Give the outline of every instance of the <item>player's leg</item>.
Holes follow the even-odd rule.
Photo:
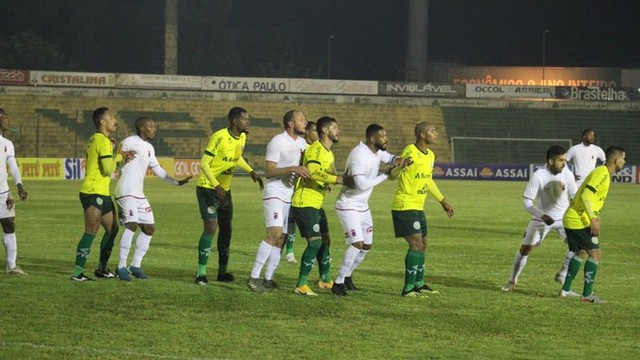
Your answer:
[[[518,283],[519,277],[524,269],[528,260],[528,256],[532,251],[534,247],[539,245],[549,229],[542,221],[530,220],[523,236],[522,244],[516,254],[513,261],[511,274],[508,281],[501,289],[503,291],[513,291]]]
[[[601,303],[606,302],[593,294],[593,289],[595,282],[599,263],[601,256],[601,250],[599,246],[598,240],[592,240],[592,242],[587,250],[588,257],[585,263],[584,274],[584,286],[581,301],[586,302]]]
[[[228,272],[228,267],[230,251],[230,246],[232,230],[233,206],[231,192],[227,191],[227,201],[218,208],[218,225],[219,231],[217,240],[218,262],[219,266],[218,268],[217,281],[227,282],[231,282],[235,280],[234,276]]]
[[[286,253],[285,257],[287,262],[293,264],[297,263],[294,252],[294,244],[296,236],[296,224],[294,219],[291,213],[288,219],[288,223],[286,235],[286,248],[285,253]]]
[[[120,223],[124,225],[124,229],[119,242],[119,260],[116,273],[121,281],[130,281],[129,271],[128,271],[127,266],[128,258],[132,242],[138,227],[138,215],[136,199],[132,197],[124,197],[116,199]]]
[[[324,209],[320,209],[320,220],[319,224],[321,233],[322,243],[317,255],[316,259],[318,262],[318,267],[320,279],[318,285],[319,288],[326,289],[330,289],[333,284],[330,271],[331,269],[331,259],[330,248],[331,242],[326,214]]]
[[[102,208],[104,201],[100,196],[80,193],[80,200],[83,207],[84,228],[84,232],[77,246],[76,250],[75,265],[71,279],[77,281],[81,281],[94,280],[84,275],[84,270],[90,251],[91,245],[96,236],[97,231],[99,230],[102,214]]]
[[[139,224],[141,230],[136,239],[136,246],[130,268],[129,269],[134,276],[139,279],[146,279],[147,277],[141,266],[142,261],[149,248],[151,240],[155,232],[155,223],[154,214],[151,206],[146,198],[145,198],[138,201],[137,211]]]
[[[260,280],[262,270],[269,258],[273,249],[277,242],[276,237],[281,236],[284,215],[282,212],[282,206],[283,202],[277,199],[265,199],[263,202],[263,211],[266,229],[266,238],[260,242],[256,254],[250,277],[247,282],[248,287],[253,291],[260,292],[265,290]]]
[[[217,208],[218,202],[216,198],[216,194],[214,189],[205,188],[197,186],[196,189],[196,194],[199,206],[200,213],[203,223],[203,231],[200,237],[198,247],[198,268],[195,279],[195,283],[201,285],[208,285],[208,280],[206,276],[207,272],[207,265],[211,250],[213,237],[218,224],[218,215]]]
[[[553,279],[561,285],[563,285],[565,279],[569,268],[569,263],[575,254],[572,250],[567,250],[563,263],[559,271],[558,272]],[[558,233],[558,234],[565,244],[567,243],[567,239],[565,231],[562,225],[562,221],[560,220],[554,223],[553,227]]]
[[[0,196],[0,221],[3,231],[3,242],[6,252],[6,261],[5,274],[12,275],[28,275],[21,267],[17,265],[17,240],[15,232],[15,206],[6,206],[9,195],[8,191]]]
[[[108,269],[108,264],[115,242],[119,229],[118,223],[116,218],[113,204],[110,197],[108,197],[108,203],[106,200],[103,209],[101,220],[102,228],[103,226],[105,232],[101,241],[100,248],[99,266],[94,273],[95,277],[106,278],[114,278],[115,274]]]
[[[569,250],[575,253],[574,257],[570,261],[566,277],[560,294],[571,292],[572,284],[578,273],[587,255],[586,248],[583,239],[591,238],[590,232],[590,228],[582,229],[577,229],[577,230],[565,228]]]
[[[397,238],[401,237],[405,239],[408,245],[408,250],[405,259],[405,276],[403,289],[401,295],[407,297],[427,297],[423,294],[417,289],[415,289],[416,276],[418,268],[421,264],[422,255],[424,252],[423,231],[426,232],[426,220],[422,222],[420,220],[419,211],[396,211],[392,210],[392,218],[395,236]],[[424,266],[424,261],[421,265]]]
[[[368,211],[363,213],[362,222],[361,222],[363,237],[363,245],[356,257],[351,268],[346,275],[345,280],[345,284],[348,290],[359,290],[354,284],[352,279],[352,275],[356,268],[361,264],[368,253],[372,249],[373,233],[373,223],[371,213],[372,212]]]
[[[343,296],[348,295],[345,283],[345,279],[349,274],[358,255],[364,244],[362,220],[361,212],[345,210],[336,210],[336,213],[345,235],[345,239],[348,245],[343,258],[343,261],[334,282],[332,289],[332,293]]]
[[[292,211],[302,237],[307,240],[307,246],[304,251],[301,258],[299,276],[296,285],[295,292],[302,295],[313,296],[317,294],[310,289],[308,285],[308,279],[313,266],[322,243],[322,237],[320,231],[320,213],[318,209],[308,207],[304,208],[297,208],[293,207]]]

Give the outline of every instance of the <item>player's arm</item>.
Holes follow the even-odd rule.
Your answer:
[[[173,177],[169,176],[167,172],[158,164],[159,165],[151,166],[152,170],[156,176],[167,182],[171,184],[180,186],[186,184],[193,177],[191,176],[190,176],[181,180],[174,179]]]
[[[199,165],[199,169],[202,174],[204,174],[208,181],[212,184],[213,188],[216,188],[220,186],[220,184],[216,178],[215,175],[209,165],[213,160],[215,156],[213,153],[206,149],[201,158]]]
[[[7,157],[7,162],[18,191],[18,194],[21,200],[27,200],[28,193],[25,189],[22,183],[21,175],[18,167],[17,162],[14,156]]]
[[[321,167],[320,163],[313,160],[306,163],[309,170],[310,175],[310,179],[318,182],[322,182],[332,184],[343,184],[343,177],[339,175],[335,175],[331,174]]]
[[[452,217],[455,213],[453,206],[445,199],[443,194],[440,191],[437,185],[434,180],[431,178],[426,181],[427,185],[428,191],[441,205],[443,209],[447,214],[448,217]]]
[[[299,176],[305,179],[309,177],[309,171],[306,167],[302,166],[294,166],[278,168],[276,162],[266,161],[266,167],[265,176],[268,178],[273,178],[287,175],[291,173],[294,173]]]
[[[590,230],[592,235],[597,236],[599,235],[600,227],[600,220],[599,215],[594,212],[592,205],[596,190],[591,185],[587,184],[581,194],[580,199],[587,215],[590,220]]]
[[[249,174],[254,183],[258,183],[260,190],[264,190],[264,185],[262,180],[260,176],[252,169],[250,165],[246,162],[242,156],[238,159],[237,165]]]

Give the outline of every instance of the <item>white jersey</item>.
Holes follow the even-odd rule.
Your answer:
[[[598,146],[593,144],[586,146],[582,143],[581,143],[571,147],[568,151],[566,159],[568,163],[572,164],[574,174],[579,177],[578,183],[582,183],[586,177],[596,166],[596,160],[600,160],[603,164],[605,161],[605,152]]]
[[[129,161],[122,167],[120,177],[117,183],[115,195],[116,199],[123,196],[131,196],[139,198],[145,198],[143,191],[144,179],[148,169],[151,168],[155,174],[157,170],[161,169],[156,157],[154,148],[151,143],[144,140],[137,135],[126,137],[121,143],[122,151],[135,151],[136,155],[134,159]]]
[[[273,137],[267,145],[265,161],[276,163],[277,168],[300,166],[300,159],[307,145],[305,140],[300,135],[295,140],[285,131]],[[263,200],[275,198],[279,199],[290,204],[297,176],[292,173],[278,177],[268,178],[265,187]]]
[[[15,161],[15,152],[13,143],[9,140],[0,135],[0,194],[4,193],[9,191],[8,179],[7,164],[11,166],[8,162]],[[17,173],[18,179],[15,178],[16,174],[13,174],[15,182],[18,183],[22,181],[19,178],[19,170]]]
[[[565,167],[561,173],[553,175],[546,167],[537,170],[533,173],[523,193],[523,200],[525,207],[532,215],[534,219],[539,219],[545,214],[556,220],[560,220],[569,206],[571,199],[577,191],[574,175]],[[537,200],[536,204],[533,203]]]
[[[391,164],[396,157],[385,151],[379,150],[374,153],[364,143],[360,142],[349,154],[346,162],[345,169],[347,174],[353,176],[356,187],[352,189],[343,186],[336,202],[335,208],[338,210],[353,210],[364,211],[369,208],[368,201],[374,187],[389,177],[385,174],[379,174],[380,163]]]

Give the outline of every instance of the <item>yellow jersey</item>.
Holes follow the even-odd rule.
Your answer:
[[[570,229],[583,229],[591,226],[591,220],[585,208],[582,198],[584,192],[589,192],[586,194],[590,196],[591,209],[595,217],[599,217],[608,193],[611,181],[611,176],[607,167],[603,165],[594,169],[586,178],[578,190],[565,214],[563,218],[563,227]]]
[[[321,141],[317,141],[307,147],[304,154],[303,161],[303,165],[309,169],[310,175],[310,179],[305,180],[300,179],[293,195],[292,202],[292,206],[299,207],[312,207],[320,210],[322,206],[328,184],[335,184],[337,180],[333,151],[325,148]]]
[[[394,197],[392,205],[392,210],[417,210],[421,211],[424,210],[424,205],[428,192],[438,201],[441,201],[444,197],[439,190],[436,184],[432,178],[433,169],[435,161],[435,154],[429,150],[422,152],[414,143],[404,148],[401,156],[404,158],[409,157],[413,158],[413,163],[405,168],[400,175],[398,188]]]
[[[86,194],[94,194],[108,196],[110,195],[110,185],[111,173],[113,170],[113,166],[107,166],[106,170],[102,160],[113,161],[113,146],[110,139],[101,132],[96,132],[90,138],[87,143],[86,164],[86,169],[85,178],[81,187],[80,192]]]
[[[201,160],[201,166],[205,165],[209,167],[214,177],[213,183],[201,170],[198,181],[197,186],[214,189],[218,185],[220,185],[229,192],[236,165],[248,172],[254,171],[242,157],[242,155],[246,140],[246,134],[242,133],[237,137],[232,134],[227,127],[215,132],[210,138]]]

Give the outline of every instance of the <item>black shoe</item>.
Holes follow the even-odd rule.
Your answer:
[[[263,283],[264,288],[269,290],[273,290],[278,288],[278,284],[273,280],[264,280]]]
[[[72,276],[70,279],[71,280],[79,282],[92,281],[95,279],[85,276],[84,273],[80,273],[82,274]]]
[[[195,284],[204,286],[207,285],[208,285],[208,280],[206,276],[207,275],[196,275],[195,280]]]
[[[94,275],[98,278],[115,278],[116,275],[113,273],[108,269],[104,271],[99,269],[97,269],[94,271]]]
[[[331,291],[334,295],[341,296],[348,296],[348,294],[346,286],[343,282],[343,284],[339,284],[334,282],[333,287],[332,285]]]
[[[217,276],[217,281],[224,282],[233,282],[235,281],[235,277],[230,273],[219,273]]]
[[[344,284],[349,291],[354,291],[361,290],[357,287],[356,287],[352,280],[351,276],[347,277],[345,277],[344,282]]]

